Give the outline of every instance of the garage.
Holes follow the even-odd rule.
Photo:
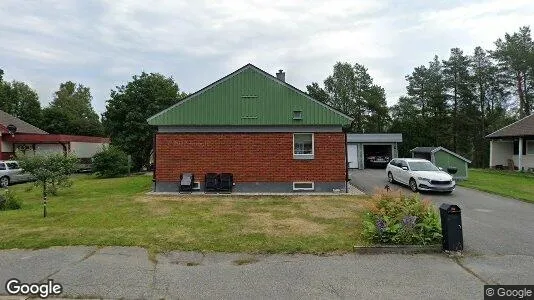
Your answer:
[[[402,134],[398,133],[392,133],[384,134],[380,133],[371,134],[347,134],[347,159],[349,169],[382,168],[386,166],[387,162],[393,158],[398,157],[398,143],[402,143]]]
[[[371,144],[373,145],[363,145],[364,161],[364,168],[385,168],[390,159],[393,158],[393,149],[392,145],[377,145]]]

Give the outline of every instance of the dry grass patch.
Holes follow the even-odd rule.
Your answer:
[[[349,218],[355,214],[359,213],[367,204],[366,198],[359,198],[360,201],[353,201],[349,200],[338,203],[329,203],[328,200],[324,200],[314,201],[312,197],[311,199],[305,199],[301,200],[302,206],[309,214],[315,217],[322,218],[332,219],[343,218]],[[353,197],[348,199],[354,199]]]
[[[274,218],[271,213],[248,213],[249,219],[247,223],[243,228],[242,232],[245,234],[254,233],[262,233],[271,236],[276,236],[309,235],[320,234],[324,232],[326,228],[326,226],[312,221],[300,218],[294,217],[279,219]]]
[[[220,199],[220,203],[219,201],[214,207],[212,211],[215,217],[216,216],[221,216],[229,214],[234,212],[235,200],[229,199]]]

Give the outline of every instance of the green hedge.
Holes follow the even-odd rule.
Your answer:
[[[128,159],[127,154],[121,150],[115,147],[111,146],[94,155],[92,165],[93,170],[99,177],[103,177],[107,178],[124,176],[129,173]]]

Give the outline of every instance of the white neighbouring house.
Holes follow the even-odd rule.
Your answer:
[[[490,155],[489,168],[500,168],[530,171],[534,171],[534,113],[524,118],[500,129],[486,136],[490,141]]]

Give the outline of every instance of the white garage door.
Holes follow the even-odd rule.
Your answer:
[[[347,144],[347,155],[349,166],[349,168],[358,168],[358,144]]]

